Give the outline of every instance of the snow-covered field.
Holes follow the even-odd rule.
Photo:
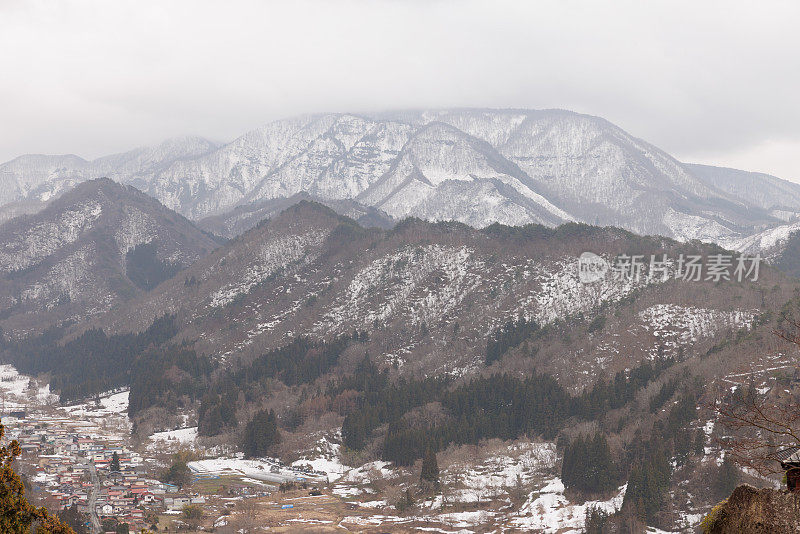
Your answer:
[[[50,392],[49,384],[40,384],[35,380],[28,376],[20,374],[14,366],[9,364],[2,364],[0,367],[0,392],[2,395],[3,404],[6,410],[26,407],[32,404],[53,404],[57,402],[58,397]]]
[[[218,476],[242,476],[264,482],[278,483],[303,480],[321,480],[319,476],[302,472],[279,464],[276,460],[268,458],[254,459],[244,459],[240,454],[234,457],[206,459],[189,462],[188,466],[192,472],[199,476],[213,477]]]
[[[125,390],[120,392],[108,394],[101,394],[98,402],[92,401],[68,406],[64,408],[69,414],[80,416],[99,417],[111,415],[126,415],[128,407],[129,391]]]
[[[197,427],[189,427],[168,431],[158,432],[151,435],[150,440],[154,443],[151,445],[163,445],[163,442],[167,442],[170,444],[191,445],[196,441],[198,433]]]
[[[555,444],[547,442],[517,442],[494,451],[479,462],[471,462],[467,465],[457,464],[447,466],[442,475],[442,483],[454,485],[452,499],[461,503],[480,503],[504,493],[504,488],[511,488],[529,485],[554,468],[556,461]]]
[[[293,467],[301,468],[306,466],[310,466],[312,470],[326,474],[329,481],[333,482],[339,480],[345,473],[350,468],[342,464],[339,458],[340,445],[329,440],[323,436],[316,444],[313,451],[292,463]]]
[[[531,493],[528,499],[511,523],[522,530],[547,533],[578,533],[583,532],[587,509],[595,508],[608,512],[613,512],[621,507],[627,485],[621,487],[616,495],[607,501],[588,501],[582,504],[572,504],[564,495],[564,486],[559,478],[553,478],[538,490]]]

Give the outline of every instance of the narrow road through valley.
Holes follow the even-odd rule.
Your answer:
[[[93,486],[88,500],[88,504],[91,520],[92,534],[101,534],[101,524],[96,509],[96,501],[100,485],[95,466],[93,462],[89,462],[89,467]]]

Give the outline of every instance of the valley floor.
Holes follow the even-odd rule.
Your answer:
[[[110,393],[92,402],[62,408],[46,386],[18,374],[12,366],[0,366],[0,388],[4,402],[3,421],[12,437],[26,444],[21,469],[34,482],[39,502],[59,509],[74,504],[89,513],[91,491],[97,486],[105,496],[96,508],[97,515],[123,518],[136,528],[148,526],[157,519],[158,528],[199,527],[221,533],[269,531],[437,532],[442,533],[517,532],[582,533],[587,511],[594,507],[611,513],[620,507],[627,487],[623,486],[598,501],[573,502],[558,477],[555,444],[544,442],[490,440],[478,446],[462,446],[439,452],[441,490],[424,492],[419,489],[419,468],[393,468],[387,462],[373,461],[352,469],[340,461],[338,436],[322,436],[310,452],[290,465],[268,458],[248,460],[224,450],[205,447],[198,443],[196,426],[153,434],[146,443],[131,443],[127,413],[127,391]],[[168,467],[172,452],[191,450],[197,459],[188,463],[193,478],[190,485],[182,489],[157,482],[158,474]],[[133,502],[108,495],[115,486],[124,486],[107,467],[112,450],[124,459],[123,476],[133,480],[123,492],[137,491]],[[181,509],[190,503],[202,507],[204,516],[188,526]],[[682,515],[683,531],[693,531],[704,514],[687,512]],[[98,467],[99,482],[80,469],[88,464]],[[708,449],[705,461],[716,462],[716,451]],[[78,443],[93,443],[93,449],[77,450]],[[404,502],[408,488],[412,502]],[[714,424],[708,424],[705,432],[710,433]]]

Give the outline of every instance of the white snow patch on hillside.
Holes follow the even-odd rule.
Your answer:
[[[756,234],[742,238],[729,239],[719,241],[722,246],[729,249],[752,255],[756,254],[767,255],[780,245],[786,242],[791,235],[795,232],[800,231],[800,223],[796,222],[794,223],[780,226],[768,229]]]
[[[736,237],[730,229],[726,228],[712,219],[698,216],[681,213],[669,208],[662,219],[664,224],[668,227],[675,239],[682,241],[699,240],[705,242],[718,242]]]
[[[125,216],[115,233],[115,238],[119,251],[123,256],[130,250],[139,245],[151,242],[156,236],[157,231],[153,220],[140,210],[132,207],[125,207]]]
[[[391,463],[383,461],[373,461],[356,468],[350,469],[338,480],[342,483],[347,483],[362,484],[370,482],[376,476],[383,478],[392,478],[397,475],[391,468]]]
[[[227,284],[211,295],[210,300],[211,307],[219,307],[227,305],[234,300],[237,296],[246,294],[254,287],[282,268],[305,257],[309,250],[319,246],[328,234],[327,232],[308,232],[298,235],[282,236],[271,240],[264,244],[258,252],[255,259],[247,270],[237,276],[238,282]]]
[[[30,386],[31,380],[29,377],[20,374],[13,365],[8,364],[0,365],[0,391],[4,391],[4,394],[16,396],[23,396]]]
[[[645,276],[638,280],[633,278],[616,280],[609,274],[604,278],[592,283],[584,283],[579,280],[576,258],[566,257],[552,265],[531,264],[529,268],[540,285],[531,294],[520,300],[520,312],[528,319],[532,318],[541,323],[548,323],[558,319],[594,308],[605,302],[619,300],[639,288],[649,284],[661,283],[660,277],[649,281]]]
[[[96,202],[87,202],[72,209],[63,211],[56,220],[46,221],[34,226],[15,240],[0,244],[0,271],[12,271],[26,268],[49,256],[66,244],[73,243],[99,218],[102,212],[102,206]]]
[[[710,336],[724,329],[731,329],[735,330],[751,327],[756,314],[753,310],[738,310],[726,311],[694,307],[689,307],[670,304],[657,304],[640,312],[639,317],[644,323],[646,328],[656,337],[680,341],[682,343],[690,343]]]
[[[560,478],[552,478],[540,489],[531,493],[527,501],[515,515],[519,516],[511,520],[512,525],[524,530],[547,533],[558,533],[562,534],[583,532],[587,510],[593,507],[611,513],[620,508],[624,497],[627,485],[621,487],[616,495],[607,501],[588,501],[582,504],[571,504],[564,494],[564,486]]]
[[[454,512],[435,515],[435,519],[451,527],[464,529],[468,527],[481,526],[488,524],[497,513],[485,510],[478,510],[476,511]],[[472,532],[470,529],[465,532]]]
[[[238,456],[236,457],[222,457],[192,461],[187,464],[190,470],[199,475],[224,475],[243,476],[263,482],[279,483],[286,481],[292,481],[300,479],[313,481],[323,479],[323,477],[294,468],[281,465],[277,460],[270,458],[245,459]]]
[[[341,304],[331,309],[314,328],[326,331],[357,320],[370,326],[375,320],[384,321],[397,314],[414,310],[409,315],[412,322],[416,324],[425,321],[432,322],[457,306],[473,287],[477,285],[480,279],[474,272],[480,270],[482,264],[472,258],[474,251],[466,247],[453,247],[438,245],[430,245],[419,247],[407,247],[389,255],[376,259],[356,274],[340,300]],[[426,280],[435,273],[441,277],[438,283],[426,285]]]
[[[507,488],[530,484],[555,466],[557,456],[554,443],[546,442],[517,442],[493,453],[479,463],[471,465],[450,465],[442,473],[442,482],[449,483],[458,481],[457,485],[463,487],[454,491],[455,501],[462,503],[479,503],[502,493],[503,488]]]
[[[314,451],[305,455],[296,461],[292,463],[292,466],[300,468],[310,466],[312,470],[326,474],[329,481],[333,482],[341,478],[349,468],[340,462],[339,456],[340,444],[334,443],[323,437],[315,443]]]
[[[68,256],[61,261],[51,267],[45,276],[21,291],[20,295],[22,302],[49,299],[43,304],[49,309],[58,305],[60,296],[66,295],[76,301],[88,298],[87,285],[91,273],[89,267],[92,260],[92,252],[91,247],[83,247]]]
[[[196,440],[198,433],[198,427],[189,427],[168,431],[158,432],[151,435],[149,439],[153,442],[163,442],[178,443],[184,445],[193,444]]]
[[[95,417],[109,415],[126,415],[128,410],[129,392],[128,390],[111,394],[101,394],[99,402],[92,401],[84,403],[68,406],[63,408],[72,415],[83,416],[91,416]]]
[[[348,498],[360,495],[364,493],[373,493],[374,490],[365,486],[378,480],[395,478],[399,475],[391,468],[390,462],[378,461],[373,461],[358,467],[347,470],[338,480],[332,491],[334,494],[344,498]]]
[[[0,367],[0,392],[2,392],[5,406],[7,410],[14,408],[22,408],[28,406],[31,402],[41,404],[51,404],[57,402],[58,397],[50,392],[49,384],[40,385],[36,380],[28,376],[20,374],[14,366],[9,364],[2,364]]]

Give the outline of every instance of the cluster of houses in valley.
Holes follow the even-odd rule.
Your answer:
[[[149,515],[159,512],[180,510],[187,505],[204,503],[203,496],[180,494],[175,486],[146,477],[141,455],[125,447],[121,439],[109,436],[97,437],[96,427],[68,418],[37,418],[36,420],[20,419],[8,425],[7,439],[17,439],[23,452],[20,461],[34,486],[34,492],[49,509],[64,510],[75,506],[80,513],[92,514],[92,507],[99,518],[111,517],[137,528],[145,526]]]

